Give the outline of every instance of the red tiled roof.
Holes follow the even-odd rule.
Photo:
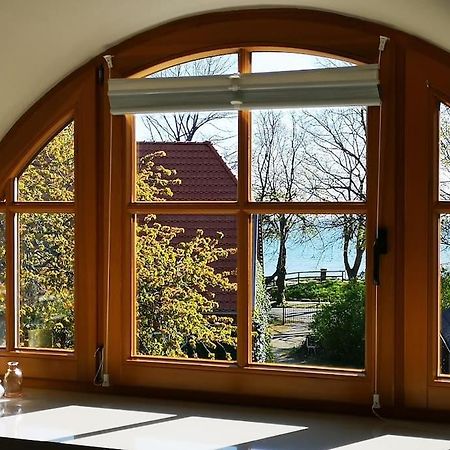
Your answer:
[[[212,145],[208,142],[199,143],[191,142],[159,143],[153,142],[138,142],[139,157],[160,151],[164,151],[167,156],[153,159],[155,163],[169,169],[176,169],[176,177],[182,180],[182,184],[171,186],[174,195],[167,199],[185,201],[210,201],[215,200],[232,201],[237,199],[237,182],[236,178]]]
[[[159,151],[164,151],[166,156],[154,159],[155,164],[161,165],[168,169],[175,169],[177,173],[175,177],[181,179],[181,185],[170,186],[174,195],[166,200],[187,201],[211,201],[216,200],[229,201],[236,200],[237,180],[231,171],[214,148],[209,142],[201,143],[182,142],[178,143],[169,143],[139,142],[137,145],[139,157]],[[157,222],[164,225],[180,227],[184,229],[184,233],[174,240],[174,244],[183,240],[192,239],[196,234],[197,229],[202,229],[205,236],[216,237],[219,231],[225,235],[219,244],[225,248],[237,248],[237,225],[234,216],[200,215],[158,215]],[[226,293],[215,291],[215,299],[219,304],[218,313],[236,313],[236,293]],[[213,265],[218,272],[227,271],[236,271],[237,265],[236,255],[230,255],[228,259],[216,261]],[[235,282],[236,276],[230,276],[230,281]]]

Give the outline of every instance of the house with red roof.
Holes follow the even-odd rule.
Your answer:
[[[165,156],[153,158],[153,162],[168,169],[176,171],[176,178],[180,179],[182,183],[171,186],[173,195],[166,200],[179,201],[234,201],[237,197],[237,180],[235,176],[210,142],[137,142],[138,156],[141,157],[163,151]],[[216,237],[218,232],[224,233],[220,245],[225,248],[237,248],[237,224],[234,216],[214,215],[158,215],[158,222],[165,225],[184,228],[184,232],[181,239],[189,239],[194,237],[198,229],[202,229],[205,236]],[[222,292],[215,292],[215,299],[219,305],[217,314],[236,315],[236,293]],[[219,272],[225,271],[236,272],[237,264],[236,255],[231,255],[226,259],[215,262],[214,268]],[[236,282],[236,277],[232,274],[229,281]]]

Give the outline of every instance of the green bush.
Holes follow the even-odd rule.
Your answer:
[[[253,317],[253,361],[258,362],[272,362],[273,354],[271,344],[271,335],[269,325],[269,315],[271,307],[270,299],[265,286],[265,280],[263,270],[260,263],[257,261],[256,268],[255,297],[255,301]]]
[[[450,272],[449,270],[442,267],[441,270],[441,281],[440,285],[441,301],[441,306],[442,310],[444,310],[450,308]]]
[[[345,281],[331,280],[321,282],[315,281],[307,281],[301,282],[297,285],[287,287],[286,296],[288,300],[300,299],[304,300],[325,301],[331,301],[342,296],[344,287],[349,283]]]
[[[365,285],[363,281],[353,280],[354,281],[339,282],[339,289],[335,290],[336,295],[331,303],[324,305],[315,316],[311,325],[311,334],[318,346],[318,354],[323,362],[335,365],[358,367],[364,367],[365,297]]]

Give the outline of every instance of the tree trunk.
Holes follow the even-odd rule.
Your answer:
[[[344,240],[343,253],[345,269],[349,280],[356,279],[360,268],[365,249],[365,240],[364,236],[365,226],[364,220],[360,218],[357,219],[356,232],[356,247],[355,249],[356,253],[353,265],[350,264],[349,257],[349,245],[354,233],[352,232],[353,228],[352,219],[347,217],[344,222],[344,230],[343,234]]]
[[[287,221],[285,215],[281,215],[279,223],[280,229],[279,228],[280,234],[279,250],[276,273],[277,274],[276,285],[277,289],[276,294],[276,305],[281,305],[285,300],[285,291],[286,269],[286,246],[287,234],[286,229]]]

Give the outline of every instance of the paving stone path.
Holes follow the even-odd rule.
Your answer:
[[[272,334],[272,338],[271,342],[273,350],[275,362],[287,364],[297,364],[303,362],[301,359],[292,354],[291,350],[295,347],[301,346],[309,332],[309,326],[310,324],[312,311],[299,308],[299,320],[294,323],[281,324],[282,320],[282,308],[273,308],[271,312],[272,317],[276,323],[271,325]]]

